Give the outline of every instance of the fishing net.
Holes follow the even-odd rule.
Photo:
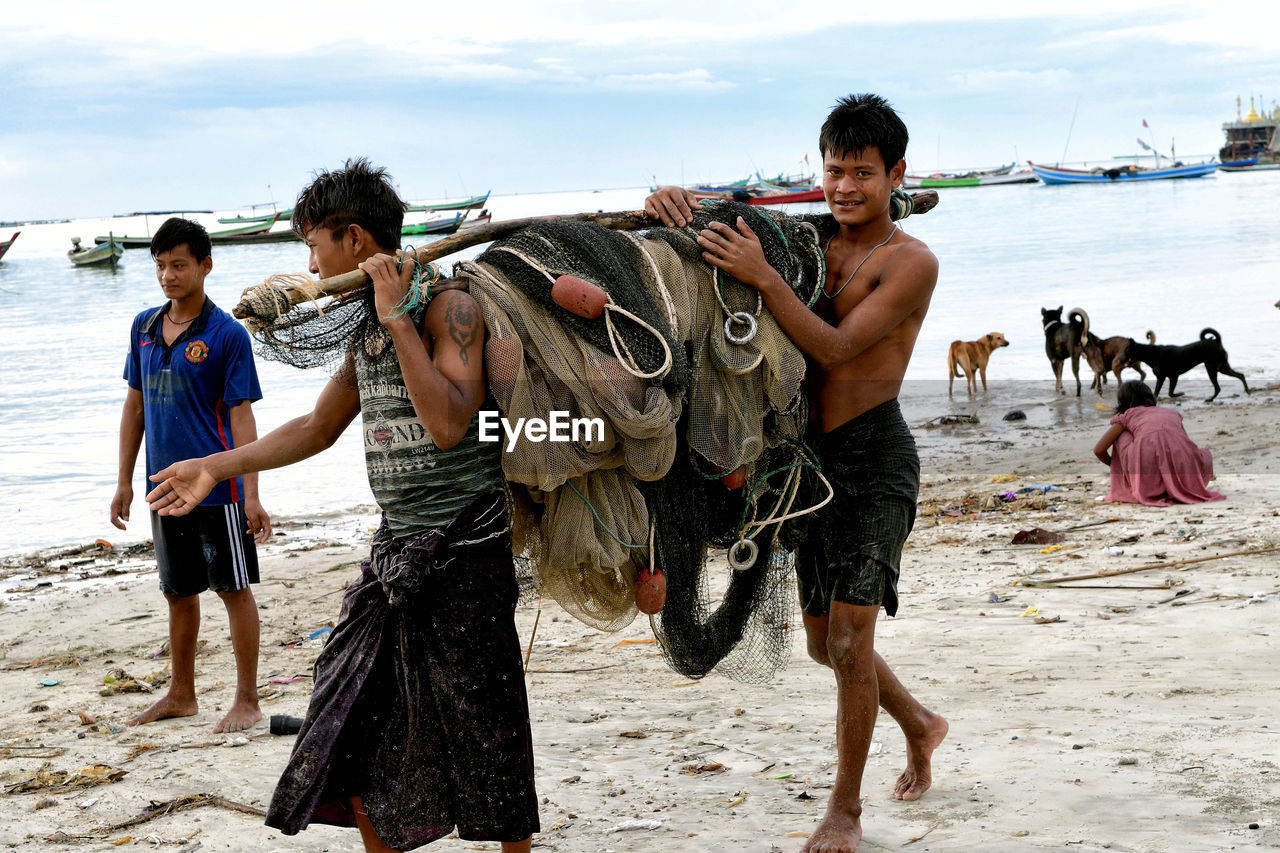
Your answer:
[[[695,235],[714,220],[734,226],[741,215],[760,240],[766,259],[806,305],[815,303],[825,278],[822,243],[836,228],[830,217],[792,217],[731,201],[704,204],[686,228],[655,228],[638,235],[579,222],[539,223],[494,244],[480,256],[453,269],[479,304],[487,326],[485,357],[490,392],[509,423],[562,411],[568,420],[599,419],[605,429],[562,442],[519,440],[501,459],[513,496],[516,532],[539,590],[586,624],[611,632],[635,618],[637,573],[652,566],[666,574],[666,605],[650,620],[669,665],[688,677],[701,677],[713,669],[736,679],[757,683],[771,677],[788,656],[796,601],[790,557],[774,540],[780,523],[811,508],[798,499],[801,469],[817,467],[804,442],[803,356],[764,309],[756,290],[705,265]],[[261,305],[253,331],[264,356],[302,366],[334,362],[352,346],[384,333],[365,293],[291,311],[273,304]],[[609,299],[599,318],[580,317],[555,303],[550,289],[565,274],[603,289]]]

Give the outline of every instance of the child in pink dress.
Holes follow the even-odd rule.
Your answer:
[[[1094,448],[1095,455],[1110,468],[1110,490],[1105,500],[1158,506],[1223,500],[1225,495],[1207,489],[1207,482],[1214,477],[1210,451],[1198,447],[1188,436],[1183,426],[1181,412],[1157,406],[1153,391],[1142,381],[1131,380],[1120,384],[1117,395],[1117,414],[1110,420],[1111,426]],[[1108,452],[1114,444],[1114,455]]]

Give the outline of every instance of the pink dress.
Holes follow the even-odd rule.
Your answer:
[[[1136,503],[1154,506],[1222,500],[1224,495],[1207,489],[1207,481],[1213,478],[1212,458],[1209,451],[1198,447],[1188,436],[1183,426],[1181,413],[1173,409],[1154,406],[1138,406],[1116,415],[1109,421],[1113,425],[1122,425],[1124,429],[1113,446],[1108,501]]]

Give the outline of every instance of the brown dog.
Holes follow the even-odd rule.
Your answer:
[[[1147,376],[1139,363],[1128,361],[1128,346],[1134,340],[1123,336],[1113,336],[1102,340],[1090,332],[1084,351],[1087,362],[1094,373],[1093,387],[1101,395],[1107,380],[1107,371],[1114,373],[1118,384],[1122,381],[1121,374],[1123,369],[1130,368],[1138,372],[1142,381]],[[1155,333],[1149,330],[1146,334],[1148,343],[1154,345],[1156,341]]]
[[[1008,346],[1008,342],[1000,332],[993,332],[977,340],[968,342],[957,340],[951,343],[947,357],[948,371],[948,394],[952,395],[953,379],[963,375],[966,379],[966,389],[970,395],[976,393],[977,382],[974,374],[980,375],[984,393],[987,389],[986,368],[990,355],[997,348]]]

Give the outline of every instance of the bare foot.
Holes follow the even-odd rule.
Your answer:
[[[212,730],[216,733],[226,733],[246,730],[262,719],[263,715],[257,703],[244,700],[237,699],[224,717]]]
[[[175,699],[170,692],[144,711],[128,721],[125,725],[136,726],[167,718],[191,716],[198,713],[197,702],[194,697],[182,699]]]
[[[908,738],[907,749],[907,766],[896,782],[893,794],[893,798],[907,801],[917,800],[931,787],[931,756],[936,747],[944,740],[949,728],[947,721],[941,715],[930,713],[931,718],[922,737]]]
[[[809,838],[802,849],[801,853],[852,853],[858,849],[862,835],[859,814],[850,814],[833,802],[829,804],[827,812],[822,821]]]

